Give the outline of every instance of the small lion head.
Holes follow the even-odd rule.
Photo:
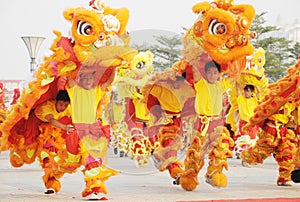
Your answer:
[[[152,64],[153,57],[153,53],[149,51],[144,51],[146,52],[139,52],[133,59],[130,65],[130,66],[131,71],[136,75],[134,76],[140,77],[151,74],[152,73],[154,68]]]

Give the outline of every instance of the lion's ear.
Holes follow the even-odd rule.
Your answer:
[[[236,15],[240,15],[242,14],[247,17],[247,18],[252,19],[255,17],[255,9],[250,5],[243,4],[239,5],[236,5],[229,8],[229,11],[234,14]]]
[[[74,17],[74,13],[75,9],[73,8],[69,8],[71,9],[66,9],[63,13],[64,18],[69,21],[73,21],[72,20]]]
[[[146,52],[149,58],[149,63],[151,61],[152,62],[154,54],[153,56],[153,53],[147,50]]]
[[[211,7],[210,3],[208,2],[201,2],[196,4],[195,4],[192,9],[194,13],[199,14],[200,12],[204,12],[210,9]]]

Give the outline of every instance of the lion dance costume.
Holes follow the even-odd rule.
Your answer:
[[[255,146],[249,148],[242,152],[241,155],[242,160],[250,164],[257,163],[262,163],[268,157],[273,154],[275,154],[275,159],[279,167],[279,175],[277,181],[277,185],[282,186],[286,186],[291,179],[291,173],[300,157],[297,157],[298,143],[293,129],[288,128],[287,124],[290,120],[292,111],[299,105],[299,91],[297,88],[299,80],[300,59],[298,63],[288,69],[288,75],[272,84],[269,84],[268,88],[268,92],[255,110],[254,116],[250,120],[248,124],[243,127],[244,131],[249,131],[254,125],[259,124],[263,130],[259,134],[258,139]]]
[[[175,63],[176,67],[181,69],[182,72],[186,72],[187,80],[189,80],[187,72],[190,72],[191,67],[194,66],[200,70],[200,72],[204,72],[204,66],[207,61],[215,60],[221,67],[221,73],[227,72],[230,77],[236,78],[244,68],[246,63],[246,56],[253,54],[254,48],[250,42],[248,37],[256,37],[255,33],[249,31],[255,14],[255,9],[250,5],[243,4],[241,5],[234,5],[233,1],[227,1],[219,0],[211,3],[207,2],[197,3],[193,8],[193,12],[199,15],[197,21],[193,24],[192,28],[188,29],[182,41],[184,46],[182,51],[183,57],[179,62]],[[222,173],[223,168],[228,169],[227,157],[232,155],[229,148],[233,146],[233,142],[227,129],[221,125],[209,135],[205,133],[195,132],[191,138],[190,146],[187,152],[184,162],[184,172],[178,169],[172,173],[173,177],[179,178],[178,182],[184,190],[194,190],[198,184],[198,174],[204,165],[203,154],[202,150],[208,149],[210,161],[206,175],[207,178],[211,179],[210,184],[216,187],[225,187],[227,184],[226,176]],[[206,147],[201,145],[207,140],[213,140],[210,136],[218,137],[215,141],[215,148],[211,150],[211,147]],[[201,118],[203,124],[207,126],[212,118],[207,116]]]
[[[104,161],[100,164],[89,162],[87,149],[88,145],[83,145],[82,139],[78,144],[75,135],[73,139],[71,134],[66,136],[62,131],[49,125],[42,125],[39,132],[35,135],[28,136],[18,129],[21,123],[27,122],[30,115],[37,105],[51,99],[54,99],[59,89],[63,89],[65,84],[62,78],[66,77],[75,79],[78,72],[82,64],[89,62],[88,66],[92,66],[97,58],[91,57],[96,50],[100,51],[95,57],[103,57],[97,60],[103,66],[107,67],[107,71],[102,71],[103,76],[99,81],[98,86],[107,80],[113,69],[122,63],[132,60],[131,53],[137,54],[127,47],[129,40],[126,30],[127,23],[129,18],[129,11],[125,8],[115,9],[104,5],[102,1],[92,0],[89,5],[94,9],[78,8],[72,8],[66,9],[63,13],[64,18],[72,24],[70,38],[63,37],[59,31],[54,31],[56,37],[50,49],[52,52],[51,56],[45,57],[43,62],[35,74],[34,80],[28,83],[28,87],[24,89],[17,103],[13,105],[11,111],[1,126],[1,151],[10,150],[10,162],[15,167],[21,167],[24,163],[28,164],[33,163],[37,156],[40,160],[41,164],[45,171],[43,178],[46,188],[52,188],[57,192],[62,188],[58,179],[65,173],[71,173],[76,171],[79,166],[84,165],[85,169],[83,171],[85,175],[86,187],[82,195],[85,196],[92,192],[99,192],[108,193],[103,181],[108,179],[110,175],[116,174],[115,171],[107,172],[103,172],[105,165]],[[44,149],[44,143],[50,142],[55,149],[51,151]],[[116,47],[112,55],[106,53],[112,53],[111,49],[105,51],[104,49],[112,46]],[[43,161],[44,157],[48,157],[49,161]],[[102,144],[104,150],[108,145]]]

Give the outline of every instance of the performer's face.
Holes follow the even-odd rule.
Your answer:
[[[56,111],[59,113],[63,112],[64,111],[65,111],[68,106],[70,102],[67,102],[62,100],[58,100],[57,102],[56,100],[55,108],[56,106]]]
[[[249,89],[245,89],[244,92],[245,97],[247,98],[251,98],[253,96],[253,92]]]
[[[94,79],[95,73],[83,73],[85,74],[81,74],[80,77],[81,86],[86,89],[88,90],[92,88],[94,81]]]
[[[215,84],[219,78],[220,74],[217,68],[218,67],[209,67],[206,72],[206,76],[208,83]]]

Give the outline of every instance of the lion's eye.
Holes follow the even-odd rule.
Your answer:
[[[226,33],[227,29],[226,31],[226,25],[223,23],[221,23],[215,20],[213,20],[210,22],[209,29],[209,33],[214,35],[215,34],[221,35]]]
[[[87,36],[91,35],[93,33],[93,29],[91,25],[88,23],[83,21],[79,21],[78,23],[77,30],[78,34],[82,35]]]
[[[145,66],[145,62],[141,61],[136,65],[137,70],[138,69],[140,69],[144,67]]]
[[[105,34],[103,33],[101,33],[98,37],[99,40],[104,40],[105,38]]]

